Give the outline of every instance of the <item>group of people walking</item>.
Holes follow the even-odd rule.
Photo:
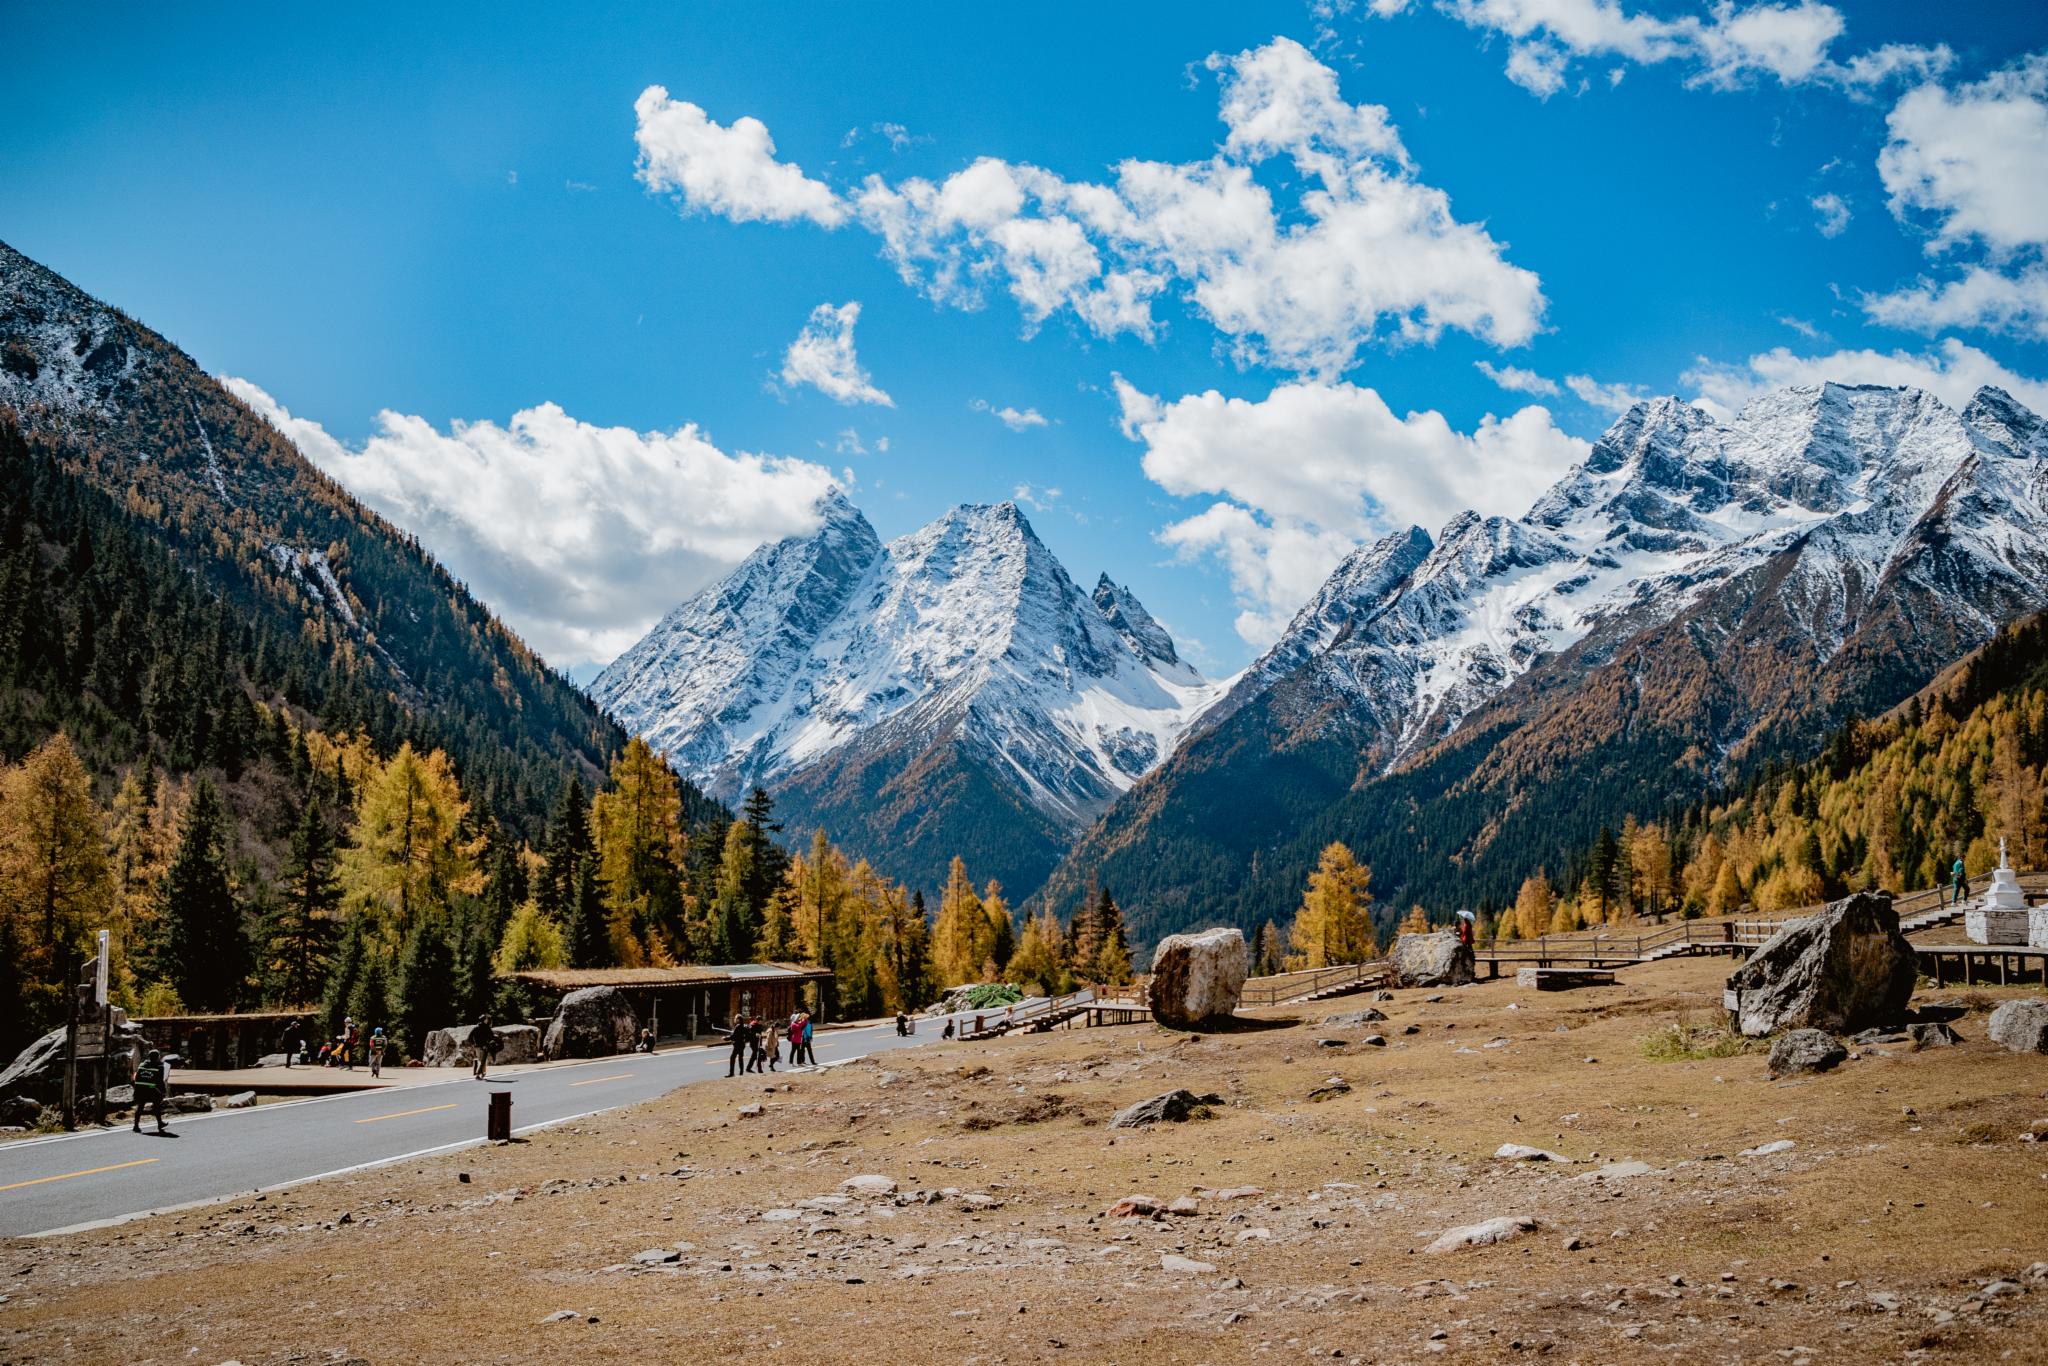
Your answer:
[[[751,1072],[776,1071],[782,1056],[782,1045],[786,1038],[789,1048],[791,1066],[817,1065],[813,1042],[813,1021],[807,1012],[800,1010],[791,1015],[786,1022],[779,1019],[771,1021],[749,1016],[736,1019],[729,1033],[731,1048],[728,1066],[728,1077]]]
[[[382,1063],[389,1046],[389,1037],[382,1026],[376,1026],[365,1035],[352,1017],[345,1017],[341,1030],[331,1039],[322,1040],[317,1049],[312,1048],[304,1022],[294,1019],[287,1027],[282,1042],[285,1068],[290,1069],[296,1062],[314,1066],[353,1069],[359,1056],[366,1061],[371,1077],[380,1076]]]

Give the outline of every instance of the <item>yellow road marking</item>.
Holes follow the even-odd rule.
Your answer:
[[[636,1074],[626,1073],[622,1074],[613,1074],[570,1083],[570,1087],[577,1087],[615,1080],[630,1078]]]
[[[427,1107],[360,1119],[354,1122],[361,1124],[378,1122],[385,1120],[457,1108],[455,1102],[437,1106]]]
[[[157,1158],[147,1158],[89,1169],[82,1171],[33,1179],[0,1186],[0,1191],[5,1191],[144,1165],[156,1162]]]

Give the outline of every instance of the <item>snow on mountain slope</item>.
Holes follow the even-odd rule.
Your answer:
[[[2041,520],[2044,436],[2042,420],[1999,391],[1985,389],[1962,415],[1918,389],[1826,384],[1761,396],[1726,425],[1672,398],[1640,403],[1604,434],[1589,457],[1518,519],[1461,514],[1434,539],[1414,527],[1355,552],[1208,719],[1214,722],[1284,681],[1288,706],[1328,713],[1321,726],[1352,726],[1381,766],[1388,767],[1445,734],[1537,662],[1585,641],[1620,640],[1679,614],[1712,588],[1786,550],[1798,550],[1791,571],[1810,645],[1824,656],[1840,645],[1877,584],[1936,536],[1975,569],[1959,568],[1965,599],[1982,598],[1981,581],[2005,575],[2038,587],[2048,580]],[[1965,610],[1988,619],[1999,608],[1997,593]]]
[[[682,604],[593,681],[591,695],[688,773],[723,795],[760,781],[774,786],[814,771],[857,742],[903,746],[907,758],[942,742],[960,743],[1007,778],[1032,806],[1062,827],[1077,828],[1163,758],[1218,689],[1177,656],[1172,640],[1128,591],[1103,578],[1091,596],[1076,586],[1015,505],[964,506],[884,546],[853,504],[835,492],[821,505],[818,531],[761,548],[725,579]]]

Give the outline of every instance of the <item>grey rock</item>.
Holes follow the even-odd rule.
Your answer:
[[[2015,1052],[2048,1052],[2048,1001],[2034,1000],[2015,1000],[2001,1005],[1994,1010],[1990,1018],[1987,1031],[1989,1038]]]
[[[1161,941],[1154,953],[1149,991],[1152,1014],[1156,1020],[1171,1027],[1190,1028],[1233,1014],[1249,969],[1248,949],[1241,929],[1224,928],[1169,936]]]
[[[1953,1046],[1961,1042],[1961,1036],[1947,1024],[1939,1021],[1911,1024],[1906,1031],[1912,1040],[1916,1051],[1932,1047],[1944,1047]]]
[[[253,1108],[257,1102],[256,1092],[251,1090],[231,1094],[223,1097],[219,1103],[222,1108],[229,1109]]]
[[[210,1112],[215,1108],[212,1098],[207,1095],[195,1093],[182,1093],[168,1097],[166,1104],[168,1110],[179,1113],[199,1113]]]
[[[542,1041],[542,1054],[549,1059],[598,1057],[629,1052],[636,1046],[641,1025],[636,1013],[625,995],[614,987],[602,986],[579,989],[564,995]]]
[[[1322,1022],[1328,1027],[1355,1026],[1386,1021],[1388,1017],[1384,1012],[1374,1008],[1359,1009],[1330,1016]]]
[[[1823,1030],[1807,1028],[1793,1029],[1773,1042],[1768,1059],[1768,1070],[1772,1078],[1826,1071],[1847,1059],[1849,1053],[1840,1042]]]
[[[1474,958],[1471,948],[1460,943],[1454,931],[1447,929],[1431,932],[1398,935],[1389,955],[1398,986],[1406,987],[1436,987],[1466,984],[1474,980]]]
[[[31,1097],[17,1095],[0,1098],[0,1125],[30,1127],[38,1122],[43,1106]],[[109,1105],[119,1109],[111,1099]]]
[[[1728,978],[1723,1000],[1739,1033],[1757,1038],[1786,1029],[1815,1029],[1844,1033],[1897,1021],[1903,1016],[1917,977],[1917,959],[1911,944],[1901,932],[1888,893],[1861,892],[1831,904],[1812,915],[1788,922]]]
[[[1379,1047],[1385,1047],[1387,1042],[1383,1035],[1370,1034],[1363,1037],[1360,1041],[1364,1046]]]
[[[1454,1227],[1447,1230],[1423,1250],[1428,1253],[1443,1253],[1467,1247],[1482,1246],[1501,1242],[1524,1233],[1536,1230],[1539,1226],[1535,1219],[1524,1216],[1500,1216],[1471,1225]]]
[[[1118,1112],[1108,1123],[1109,1128],[1134,1128],[1161,1122],[1183,1122],[1203,1114],[1207,1107],[1224,1104],[1222,1096],[1214,1094],[1199,1095],[1185,1089],[1177,1089],[1138,1102]]]
[[[671,1248],[652,1248],[634,1254],[629,1260],[634,1264],[646,1266],[668,1264],[680,1261],[680,1252]]]
[[[468,1066],[474,1063],[474,1050],[467,1039],[475,1024],[471,1022],[429,1032],[422,1050],[422,1064],[429,1067]],[[497,1046],[490,1059],[495,1064],[527,1063],[540,1058],[542,1035],[537,1027],[525,1024],[493,1025]]]
[[[1396,998],[1394,992],[1387,989],[1379,989],[1372,993],[1371,999],[1378,1002],[1393,1002]]]

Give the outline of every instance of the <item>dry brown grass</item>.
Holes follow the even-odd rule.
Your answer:
[[[1543,995],[1500,983],[1387,1004],[1389,1048],[1319,1049],[1320,1019],[1355,1002],[1303,1008],[1300,1026],[1206,1037],[1131,1027],[921,1049],[794,1079],[717,1081],[504,1147],[474,1150],[86,1235],[10,1246],[0,1274],[0,1360],[244,1361],[685,1360],[744,1355],[787,1362],[1209,1362],[1298,1359],[1607,1361],[1653,1355],[1659,1361],[2043,1360],[2048,1284],[1982,1302],[1980,1287],[2048,1255],[2048,1147],[2018,1139],[2048,1108],[2048,1062],[1986,1045],[1981,1014],[1960,1021],[1960,1048],[1875,1050],[1821,1077],[1773,1084],[1759,1055],[1651,1063],[1639,1051],[1645,1031],[1710,1013],[1726,965],[1684,960],[1626,972],[1618,987]],[[1224,1096],[1212,1119],[1133,1133],[1101,1127],[1114,1108],[1177,1085]],[[1540,1229],[1496,1246],[1432,1255],[1421,1250],[1444,1229],[1501,1214],[1534,1217]],[[1165,1199],[1250,1185],[1262,1191],[1157,1220],[1109,1220],[1107,1206],[1134,1192]],[[893,1176],[905,1199],[802,1209],[860,1172]],[[1489,1156],[1504,1141],[1557,1149],[1583,1166],[1506,1165]],[[1626,1180],[1581,1179],[1597,1165],[1628,1158],[1655,1170]],[[610,1269],[657,1245],[685,1250],[660,1269]],[[1317,1104],[1306,1094],[1333,1073],[1352,1090]],[[1213,1264],[1206,1274],[1163,1270],[1162,1253]],[[1784,1137],[1797,1146],[1767,1158],[1737,1154]]]

